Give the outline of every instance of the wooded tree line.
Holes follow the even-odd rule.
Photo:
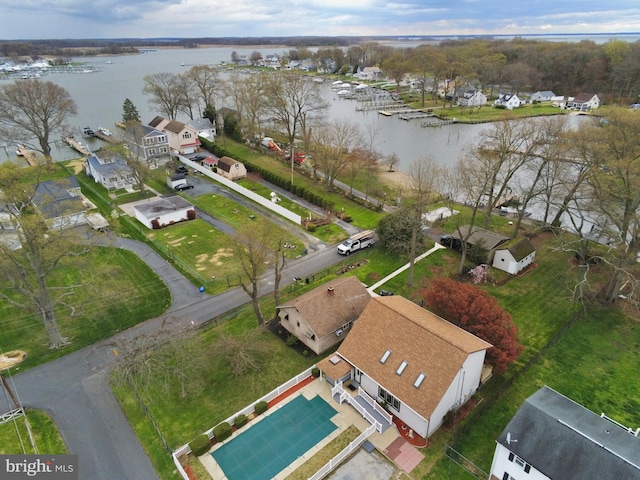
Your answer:
[[[616,302],[622,295],[638,307],[638,288],[640,284],[640,156],[640,115],[626,108],[612,109],[605,120],[593,117],[586,118],[575,128],[569,128],[566,117],[553,117],[495,122],[481,136],[480,141],[452,166],[441,166],[429,158],[419,159],[408,172],[411,179],[404,193],[404,206],[381,221],[378,233],[383,244],[408,258],[414,258],[416,235],[422,227],[421,213],[426,211],[429,203],[440,201],[452,211],[459,211],[462,204],[468,210],[462,215],[453,215],[450,221],[454,224],[462,253],[458,270],[460,274],[466,273],[470,261],[483,264],[486,255],[474,255],[468,242],[474,230],[467,225],[490,229],[492,216],[507,194],[515,197],[512,236],[520,235],[528,209],[537,206],[539,227],[555,232],[558,237],[557,248],[572,254],[576,262],[567,267],[576,269],[576,282],[568,286],[568,293],[577,301],[586,303],[598,299],[610,304]]]
[[[335,62],[334,72],[355,73],[360,67],[380,66],[386,77],[399,81],[407,73],[413,74],[425,85],[436,85],[447,80],[455,80],[459,86],[472,85],[480,88],[491,96],[496,95],[499,91],[519,94],[526,91],[551,90],[558,95],[574,96],[584,91],[596,93],[607,103],[635,103],[640,93],[640,42],[631,43],[614,39],[602,44],[587,40],[576,42],[551,42],[518,38],[510,40],[492,40],[479,38],[472,39],[444,41],[439,44],[423,45],[411,48],[399,48],[372,42],[341,48],[320,47],[314,54],[307,48],[291,49],[287,56],[292,59],[312,58],[317,65],[327,65],[326,59]]]

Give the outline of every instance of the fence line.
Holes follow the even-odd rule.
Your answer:
[[[376,431],[375,425],[372,425],[364,431],[346,447],[334,457],[311,477],[309,477],[309,480],[320,480],[333,470],[346,458],[354,451],[359,448],[366,439]]]
[[[447,446],[445,450],[445,455],[451,460],[477,479],[480,480],[486,480],[490,475],[450,446]]]
[[[232,425],[236,417],[241,414],[248,415],[254,412],[256,404],[262,401],[268,402],[274,399],[296,385],[305,380],[312,375],[312,371],[315,367],[315,364],[306,370],[289,380],[243,409],[215,425],[218,425],[225,422]],[[189,478],[184,470],[181,466],[179,460],[180,456],[191,453],[190,445],[187,443],[174,450],[171,454],[180,474],[184,480],[189,480]],[[215,426],[202,433],[208,436],[210,440],[215,438],[212,431]]]

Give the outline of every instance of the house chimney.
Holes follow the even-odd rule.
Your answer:
[[[328,287],[327,292],[329,296],[333,297],[335,295],[334,288],[335,287]]]

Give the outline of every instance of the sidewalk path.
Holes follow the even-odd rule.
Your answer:
[[[374,290],[383,285],[388,281],[406,270],[410,267],[410,263],[406,264],[377,282],[373,285],[366,289],[371,293],[375,293]],[[434,246],[431,249],[417,257],[416,256],[415,263],[416,263],[430,255],[436,251],[442,249],[447,248],[436,242]]]

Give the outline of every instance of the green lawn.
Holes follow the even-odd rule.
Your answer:
[[[235,243],[232,239],[201,219],[196,219],[192,221],[179,223],[160,230],[153,230],[147,237],[161,246],[160,250],[170,259],[189,274],[200,285],[204,285],[209,293],[220,293],[228,288],[228,281],[232,275],[234,285],[237,284],[237,274],[240,270],[240,264],[233,254],[233,250]]]
[[[71,346],[54,351],[47,347],[47,336],[42,322],[39,317],[4,301],[0,301],[0,312],[3,328],[0,337],[0,351],[24,350],[28,356],[19,368],[26,368],[43,363],[108,337],[150,318],[158,316],[170,305],[170,295],[164,283],[137,255],[122,249],[102,247],[95,247],[81,260],[88,263],[96,273],[88,287],[78,289],[75,294],[65,299],[67,304],[73,307],[73,311],[62,305],[57,309],[58,323],[62,334],[71,339]],[[74,259],[65,259],[51,275],[50,286],[78,284],[82,277],[79,272]]]
[[[67,454],[67,449],[53,420],[44,412],[37,410],[26,409],[26,413],[28,422],[35,441],[37,452],[34,450],[30,441],[24,417],[18,418],[13,421],[0,425],[0,454],[15,454],[23,451],[27,454],[32,454],[46,452],[46,454]]]

